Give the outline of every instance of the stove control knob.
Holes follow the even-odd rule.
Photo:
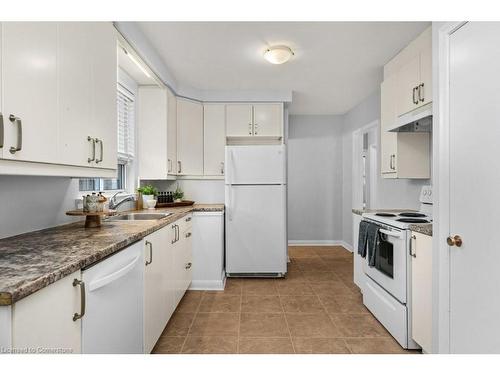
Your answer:
[[[449,236],[447,239],[447,243],[450,247],[451,246],[461,247],[463,242],[462,241],[461,237],[458,235],[454,235],[456,236]]]

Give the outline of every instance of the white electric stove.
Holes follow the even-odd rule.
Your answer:
[[[410,224],[427,223],[432,223],[432,186],[424,186],[421,191],[420,198],[420,210],[395,212],[391,211],[362,214],[362,220],[371,222],[378,225],[378,231],[389,246],[375,253],[375,264],[370,266],[366,258],[359,258],[364,276],[361,279],[364,304],[404,348],[412,349],[419,348],[418,344],[412,339],[411,330],[411,258],[409,254],[412,236],[410,228]]]

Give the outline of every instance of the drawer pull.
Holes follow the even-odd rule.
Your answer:
[[[187,232],[185,236],[186,238],[191,237],[192,233],[191,232],[188,232],[188,234]]]
[[[184,220],[187,222],[191,221],[192,219],[192,217],[188,217]]]
[[[190,262],[186,264],[185,269],[190,269],[192,267],[192,263]]]
[[[81,297],[81,304],[80,313],[74,313],[72,320],[75,321],[82,318],[85,314],[86,306],[86,301],[85,284],[84,282],[75,278],[72,284],[74,287],[78,286],[80,287]]]

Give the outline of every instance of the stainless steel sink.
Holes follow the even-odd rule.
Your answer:
[[[111,221],[120,220],[128,221],[147,220],[157,220],[168,217],[169,216],[173,214],[174,213],[168,212],[164,213],[133,213],[123,214],[115,216],[110,217],[107,219]]]

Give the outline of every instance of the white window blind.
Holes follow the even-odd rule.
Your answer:
[[[127,163],[133,160],[135,147],[134,131],[134,127],[135,113],[134,115],[135,106],[134,95],[122,85],[118,84],[117,91],[118,128],[118,161],[122,163]]]

